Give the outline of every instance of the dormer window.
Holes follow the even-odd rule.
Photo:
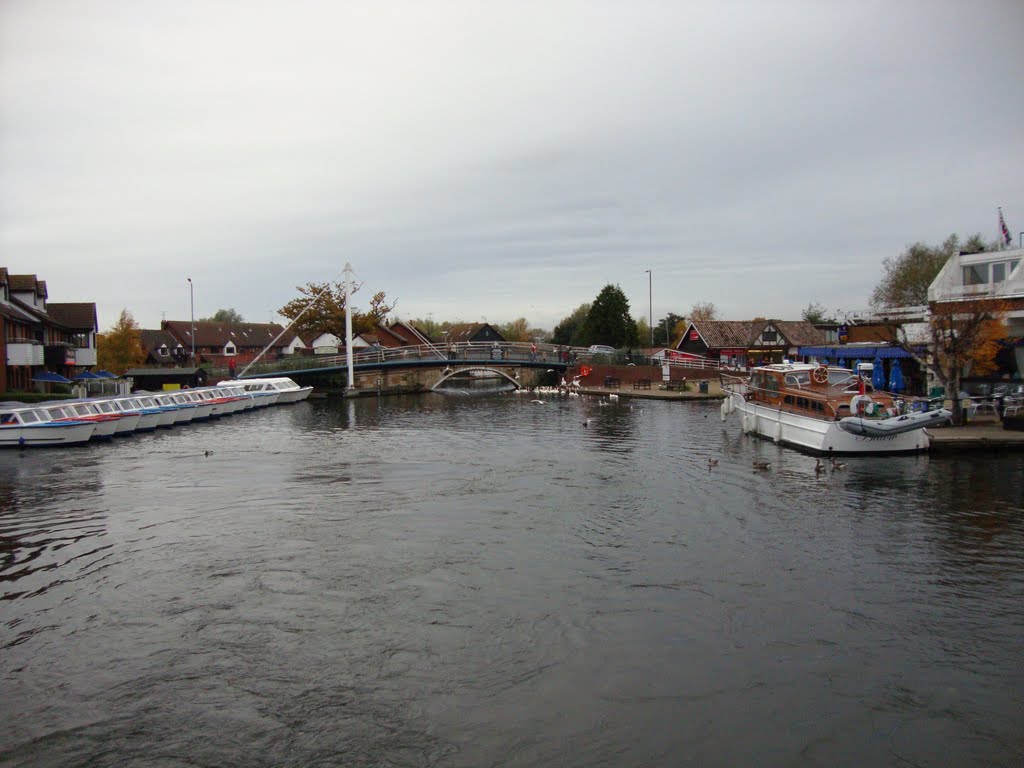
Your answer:
[[[162,357],[166,357],[169,356],[169,351],[167,346],[164,342],[158,349],[157,354]]]
[[[237,350],[233,342],[228,341],[224,348],[224,355],[237,355]]]

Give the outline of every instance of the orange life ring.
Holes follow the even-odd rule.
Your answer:
[[[580,366],[580,373],[581,377],[585,377],[589,376],[591,372],[591,368],[587,366]]]
[[[828,369],[826,365],[821,365],[812,372],[811,376],[813,381],[818,384],[824,384],[828,382]]]

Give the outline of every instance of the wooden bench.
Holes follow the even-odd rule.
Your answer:
[[[651,380],[645,378],[637,380],[633,384],[633,390],[650,390],[651,386]]]
[[[668,391],[685,391],[686,387],[686,379],[676,381],[668,381],[664,383],[664,389]]]
[[[609,388],[618,389],[621,385],[621,380],[618,378],[609,376],[604,378],[604,387]]]

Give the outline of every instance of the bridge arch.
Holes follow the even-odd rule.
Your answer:
[[[440,379],[431,387],[431,391],[435,390],[448,380],[456,376],[476,371],[493,373],[505,378],[514,385],[517,389],[523,387],[518,378],[510,375],[503,369],[486,366],[463,366],[456,368],[449,366],[444,370]]]

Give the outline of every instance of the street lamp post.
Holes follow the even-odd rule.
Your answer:
[[[1019,247],[1024,248],[1024,231],[1023,231],[1019,233]]]
[[[653,349],[654,345],[653,318],[652,287],[652,270],[650,269],[644,271],[649,275],[649,318],[650,340],[650,345]]]
[[[190,301],[191,323],[191,359],[193,367],[195,366],[195,331],[194,308],[194,288],[192,280],[189,276],[187,280],[190,286]]]

